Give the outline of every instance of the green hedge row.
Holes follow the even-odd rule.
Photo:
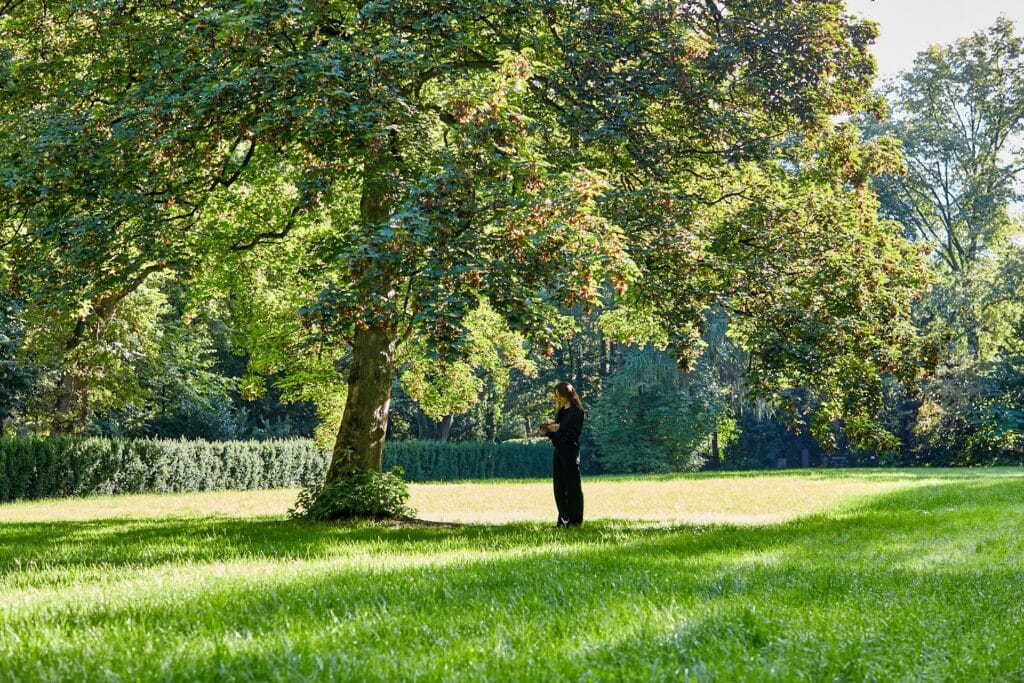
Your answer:
[[[199,491],[221,489],[256,489],[298,486],[321,482],[330,457],[317,450],[309,440],[285,440],[210,442],[199,440],[118,440],[95,438],[18,438],[0,437],[0,502],[51,497],[104,494]],[[405,479],[412,481],[439,481],[469,479],[549,477],[551,472],[551,448],[548,443],[391,441],[386,444],[384,458],[385,470],[397,465],[405,470]]]
[[[0,501],[97,494],[198,491],[220,489],[256,489],[305,485],[320,481],[327,467],[327,457],[315,449],[310,441],[300,440],[218,442],[159,440],[115,440],[95,438],[0,438]]]
[[[537,443],[509,442],[447,442],[408,440],[386,442],[384,454],[384,466],[386,470],[396,465],[401,466],[405,472],[405,478],[410,481],[446,481],[467,479],[551,477],[552,449],[549,440]]]

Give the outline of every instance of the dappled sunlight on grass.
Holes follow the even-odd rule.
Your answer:
[[[0,680],[174,679],[471,680],[668,680],[691,674],[703,679],[1003,679],[1021,675],[1024,647],[1017,635],[1024,622],[1019,594],[1021,557],[1024,480],[1000,472],[991,477],[921,477],[892,490],[855,477],[740,477],[599,481],[642,501],[677,495],[676,511],[786,515],[790,519],[757,525],[681,524],[665,516],[654,521],[596,520],[579,529],[557,530],[545,521],[447,527],[395,527],[382,524],[307,525],[273,516],[173,516],[124,519],[41,520],[33,504],[34,521],[16,521],[19,505],[3,509],[0,523],[0,634]],[[501,498],[500,486],[475,484],[427,488],[473,494],[464,499],[450,496],[452,506],[488,505]],[[528,498],[538,483],[506,485],[510,499]],[[997,643],[977,657],[979,643]],[[832,482],[831,493],[815,487]]]

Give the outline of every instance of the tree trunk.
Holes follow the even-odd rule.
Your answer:
[[[496,441],[496,430],[497,430],[495,410],[494,404],[497,403],[493,388],[489,388],[485,395],[486,403],[486,409],[484,421],[485,427],[485,436],[488,441],[492,442]]]
[[[433,433],[433,422],[423,412],[418,404],[414,404],[415,408],[414,413],[416,421],[417,435],[417,439],[425,440],[430,438]]]
[[[718,432],[717,429],[712,432],[711,447],[711,469],[718,470],[721,466]]]
[[[454,414],[449,414],[444,416],[437,426],[436,436],[438,441],[444,442],[448,442],[454,419]]]
[[[334,447],[326,482],[330,483],[352,472],[382,471],[382,458],[387,426],[398,339],[394,325],[388,323],[386,307],[380,322],[356,330],[352,344],[346,404]],[[360,205],[360,223],[367,229],[387,224],[390,219],[393,198],[390,194],[390,150],[379,147],[368,152],[364,161]],[[396,294],[385,276],[371,285],[391,299]]]
[[[348,379],[348,392],[345,408],[333,451],[332,459],[327,478],[328,484],[353,471],[381,471],[383,449],[386,436],[397,339],[393,331],[381,326],[356,331],[352,347],[352,357]]]
[[[76,419],[81,412],[80,405],[83,401],[82,390],[75,384],[72,374],[65,369],[61,371],[57,384],[57,395],[53,407],[54,411],[52,425],[50,431],[50,436],[60,436],[74,433],[76,429]]]
[[[612,342],[605,340],[603,333],[599,331],[598,335],[600,347],[599,356],[599,374],[602,379],[610,375],[611,370],[610,347]]]
[[[980,339],[975,321],[969,321],[966,328],[966,342],[970,358],[976,361],[980,359]]]

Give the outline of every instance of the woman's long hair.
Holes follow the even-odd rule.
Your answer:
[[[579,397],[572,384],[564,381],[563,381],[556,384],[554,388],[557,393],[564,398],[568,399],[570,402],[581,410],[584,410],[583,405]]]

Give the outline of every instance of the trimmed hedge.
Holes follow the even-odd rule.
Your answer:
[[[304,486],[321,482],[329,462],[329,455],[318,451],[311,440],[287,440],[211,442],[200,440],[127,440],[96,438],[4,438],[0,438],[0,502],[67,496],[102,494],[199,491],[223,489],[255,489]],[[390,441],[385,445],[384,470],[402,466],[407,481],[444,481],[469,479],[549,477],[551,473],[551,448],[547,441],[538,443],[508,442],[499,443],[483,442]]]
[[[96,438],[0,438],[0,501],[97,494],[199,491],[221,489],[254,489],[299,486],[320,481],[327,467],[327,457],[306,440],[234,441],[224,442],[157,440],[116,440]]]
[[[511,442],[447,442],[416,440],[386,441],[384,453],[384,470],[397,466],[402,467],[408,481],[447,481],[465,479],[511,478],[539,478],[551,476],[552,460],[552,450],[549,440],[537,443]]]

